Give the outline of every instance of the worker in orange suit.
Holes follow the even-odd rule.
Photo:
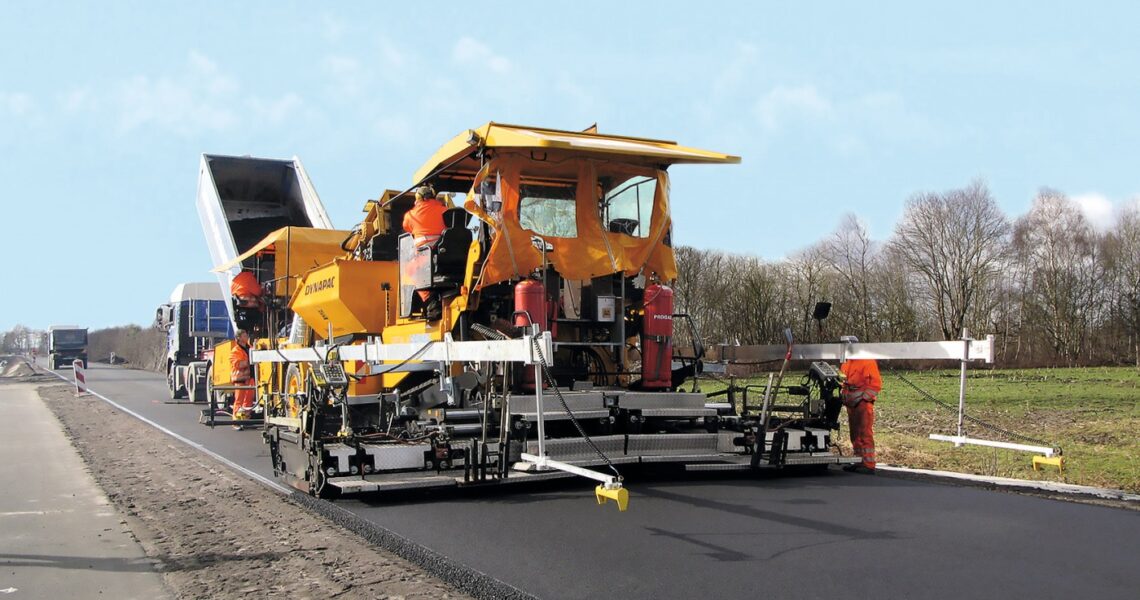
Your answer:
[[[231,282],[231,293],[233,297],[234,313],[237,328],[257,333],[261,332],[263,328],[265,305],[263,297],[263,291],[254,273],[250,271],[241,271]]]
[[[843,381],[841,392],[841,401],[847,409],[851,441],[854,453],[862,458],[862,462],[844,467],[846,471],[870,474],[874,474],[876,467],[876,453],[873,435],[874,413],[874,403],[883,385],[876,360],[854,359],[843,363],[840,369]],[[858,342],[853,336],[848,340]]]
[[[231,380],[235,386],[250,386],[254,385],[253,373],[249,356],[250,340],[248,332],[244,330],[239,330],[235,340],[235,345],[230,355]],[[238,421],[250,419],[254,405],[255,391],[251,389],[239,389],[234,391],[234,401],[232,411],[233,418]],[[236,424],[234,429],[241,429],[242,425]]]
[[[411,234],[417,250],[417,259],[425,260],[419,257],[430,257],[430,252],[426,249],[433,247],[438,243],[445,228],[443,215],[447,208],[443,202],[437,198],[435,191],[429,184],[416,189],[415,195],[416,199],[413,208],[404,215],[402,224],[404,231]],[[418,290],[417,292],[425,309],[425,314],[429,320],[438,319],[441,313],[438,296],[434,295],[428,290]]]

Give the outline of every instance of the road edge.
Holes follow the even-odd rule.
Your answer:
[[[88,386],[87,392],[118,410],[202,453],[214,460],[323,518],[330,523],[362,538],[369,543],[404,559],[458,590],[481,600],[537,600],[536,597],[493,577],[441,554],[380,525],[366,520],[326,500],[317,499],[280,484],[238,464],[194,441],[184,437],[93,390]],[[66,383],[74,385],[74,380],[52,370],[45,370],[35,363],[34,368],[52,375]]]
[[[1121,490],[1056,482],[1039,481],[969,474],[946,471],[879,465],[877,470],[880,474],[896,478],[937,482],[1038,495],[1105,500],[1123,503],[1130,508],[1140,510],[1140,494],[1134,494]]]

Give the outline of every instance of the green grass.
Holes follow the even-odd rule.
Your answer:
[[[1038,369],[973,369],[968,372],[966,402],[967,414],[1008,430],[1062,447],[1066,462],[1064,474],[1047,470],[1033,472],[1030,453],[969,446],[955,449],[950,443],[928,440],[929,433],[955,434],[956,412],[937,407],[903,382],[883,364],[884,389],[876,403],[875,439],[880,462],[903,466],[1028,479],[1059,481],[1140,492],[1140,369],[1121,367]],[[926,371],[904,371],[899,373],[935,398],[957,407],[960,374],[958,369]],[[967,424],[967,434],[973,437],[1011,441],[998,434]],[[724,386],[702,380],[702,390],[708,393]],[[844,422],[841,447],[850,451]],[[794,373],[784,381],[794,384],[801,374]],[[766,374],[749,381],[756,383],[766,382]]]

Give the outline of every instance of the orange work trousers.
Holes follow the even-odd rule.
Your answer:
[[[863,400],[855,405],[847,407],[849,421],[850,437],[854,453],[863,458],[862,465],[871,469],[876,468],[876,453],[873,435],[874,413],[874,405],[872,401]]]
[[[235,419],[249,419],[251,415],[254,404],[255,394],[254,390],[234,390],[234,400],[232,414]],[[252,384],[252,380],[238,383],[238,385],[248,385]]]

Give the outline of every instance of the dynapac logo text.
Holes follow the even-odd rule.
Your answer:
[[[333,288],[335,281],[335,276],[307,284],[304,289],[304,294],[307,295],[327,289]]]

